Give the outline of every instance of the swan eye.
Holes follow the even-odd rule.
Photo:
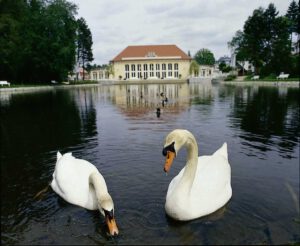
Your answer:
[[[103,209],[104,211],[105,216],[107,216],[110,220],[114,218],[114,214],[113,209],[110,211]]]
[[[175,146],[175,142],[172,142],[172,143],[164,148],[163,149],[162,153],[164,157],[165,156],[166,156],[168,151],[170,151],[176,153],[175,151],[174,144]]]

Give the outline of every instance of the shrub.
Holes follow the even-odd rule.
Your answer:
[[[237,76],[235,75],[229,75],[223,80],[226,81],[230,81],[234,80]]]

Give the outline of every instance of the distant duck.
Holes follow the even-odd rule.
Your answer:
[[[156,112],[157,118],[159,118],[161,113],[161,112],[160,108],[157,108]]]
[[[52,189],[67,202],[80,206],[90,210],[95,210],[99,209],[100,212],[104,217],[109,230],[110,235],[118,235],[119,232],[115,221],[114,210],[114,204],[106,185],[105,179],[94,165],[87,161],[82,159],[78,159],[72,156],[72,153],[67,153],[63,155],[59,152],[57,152],[57,160],[51,184]]]
[[[163,155],[167,157],[164,167],[165,173],[169,172],[171,166],[174,158],[178,153],[179,149],[183,146],[187,148],[187,159],[185,167],[179,173],[170,183],[168,189],[166,197],[165,209],[167,214],[174,219],[183,221],[195,219],[212,213],[219,209],[227,203],[232,196],[231,179],[231,169],[228,161],[227,144],[225,143],[216,151],[212,155],[198,156],[198,146],[194,136],[189,131],[181,129],[176,129],[169,133],[166,138],[163,150]]]

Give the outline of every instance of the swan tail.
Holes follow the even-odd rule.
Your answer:
[[[221,150],[222,150],[221,153],[226,159],[228,159],[228,155],[227,144],[226,142],[222,145]]]
[[[62,156],[62,155],[58,150],[57,155],[57,162]]]
[[[73,157],[71,152],[67,153],[66,152],[63,156],[58,150],[57,155],[57,163],[61,157],[65,156],[69,157]]]
[[[228,157],[227,144],[225,141],[224,143],[215,153],[220,155],[224,157],[228,160]]]

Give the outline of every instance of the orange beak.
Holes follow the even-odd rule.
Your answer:
[[[116,222],[114,218],[111,219],[107,216],[105,220],[106,220],[106,223],[108,227],[109,232],[111,236],[114,236],[119,234],[119,231],[117,227]]]
[[[167,173],[169,171],[174,159],[175,155],[175,153],[171,151],[167,151],[166,159],[164,167],[164,171]]]

